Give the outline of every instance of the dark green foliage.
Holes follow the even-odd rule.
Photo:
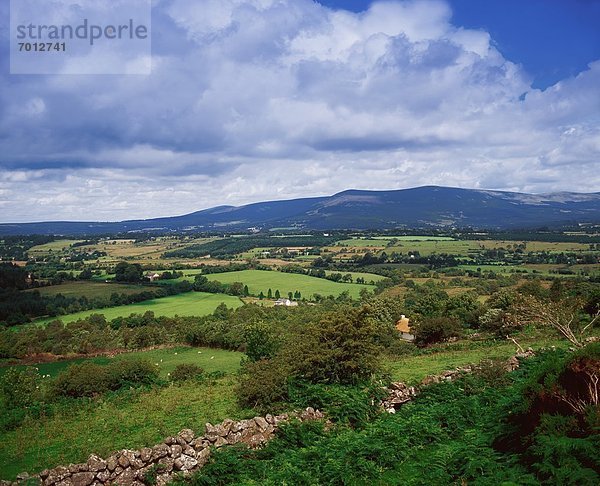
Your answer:
[[[143,271],[140,264],[132,264],[125,262],[121,262],[116,265],[115,270],[115,280],[119,282],[138,282],[142,280]]]
[[[456,318],[442,317],[436,317],[434,318],[425,318],[418,321],[415,332],[415,343],[419,346],[425,346],[446,341],[452,337],[459,337],[462,333],[462,328],[459,322]]]
[[[4,374],[0,375],[0,399],[3,407],[10,409],[17,408],[23,408],[31,405],[39,399],[40,391],[41,377],[35,368],[31,367],[27,367],[22,369],[14,368],[8,369]]]
[[[56,397],[62,396],[69,397],[89,397],[124,388],[155,384],[158,380],[159,370],[147,360],[119,360],[107,365],[101,365],[91,362],[86,362],[71,365],[68,369],[56,377],[51,386],[51,394]]]
[[[236,388],[236,395],[241,405],[245,407],[250,407],[255,409],[261,413],[271,413],[282,407],[282,404],[288,400],[288,389],[287,385],[289,376],[291,372],[286,363],[272,360],[262,360],[254,362],[248,362],[243,365],[240,381]]]
[[[191,380],[198,380],[202,378],[204,371],[200,366],[190,363],[184,363],[177,365],[173,372],[171,372],[170,377],[171,381],[176,382],[181,382]]]
[[[366,384],[362,386],[353,386],[314,384],[302,382],[292,382],[289,387],[289,400],[299,408],[313,407],[326,413],[328,418],[337,423],[355,426],[363,426],[380,412],[379,402],[383,397],[385,393],[380,385],[374,384]]]
[[[586,436],[572,436],[574,417],[546,414],[534,429],[529,444],[522,450],[498,449],[497,443],[499,435],[514,432],[507,424],[517,403],[523,402],[534,383],[558,370],[580,362],[582,356],[553,352],[525,363],[519,371],[507,375],[490,363],[490,369],[454,382],[428,386],[414,402],[399,409],[395,415],[381,414],[362,423],[363,428],[333,427],[327,432],[320,423],[293,424],[279,430],[278,437],[261,450],[253,451],[243,448],[223,448],[214,453],[209,464],[188,481],[193,484],[301,484],[419,484],[531,485],[546,484],[594,485],[599,481],[600,442],[597,430]],[[342,404],[344,399],[359,404],[362,391],[358,386],[352,391],[336,386],[296,385],[294,393],[299,397],[298,404],[332,402]]]

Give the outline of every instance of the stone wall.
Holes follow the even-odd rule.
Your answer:
[[[400,382],[391,383],[390,386],[386,388],[387,396],[381,403],[382,407],[389,413],[395,413],[396,409],[408,402],[412,401],[419,392],[421,387],[446,381],[452,381],[465,374],[473,372],[482,369],[482,364],[477,365],[468,365],[445,371],[437,375],[428,376],[422,380],[418,386],[408,386],[404,383]],[[534,355],[533,350],[529,349],[528,350],[517,354],[502,363],[504,369],[508,372],[513,371],[519,367],[519,359],[527,358]]]
[[[175,436],[166,438],[163,442],[154,446],[137,450],[121,450],[104,459],[92,454],[85,463],[58,467],[43,471],[38,475],[20,474],[16,483],[0,481],[0,486],[11,486],[21,484],[40,484],[44,486],[79,486],[132,485],[156,484],[160,486],[166,484],[177,474],[188,475],[198,470],[208,462],[212,450],[223,446],[243,443],[252,448],[260,447],[273,437],[280,424],[288,422],[293,418],[301,421],[320,420],[324,418],[321,412],[310,407],[303,411],[279,415],[268,415],[251,419],[238,421],[226,420],[216,425],[206,424],[204,435],[198,436],[190,429],[183,430]]]

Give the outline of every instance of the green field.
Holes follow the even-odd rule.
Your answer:
[[[92,314],[103,314],[108,321],[118,317],[128,316],[133,313],[139,314],[148,311],[154,312],[156,316],[163,316],[172,317],[176,315],[183,316],[200,316],[212,313],[219,304],[224,303],[229,307],[238,307],[244,305],[239,298],[222,294],[214,294],[198,292],[191,292],[182,294],[144,301],[138,303],[102,309],[89,310],[57,317],[63,322],[67,323],[86,318]],[[42,326],[58,318],[54,317],[35,320],[33,324]]]
[[[288,292],[300,291],[303,298],[311,298],[316,293],[324,296],[333,295],[338,295],[347,290],[352,298],[358,298],[361,289],[373,290],[372,286],[368,285],[348,283],[338,283],[324,279],[299,274],[285,273],[273,271],[252,270],[210,274],[206,276],[210,280],[215,280],[225,284],[230,284],[234,282],[241,282],[247,285],[251,294],[257,296],[262,291],[266,297],[269,288],[271,288],[274,296],[276,290],[280,291],[282,297],[287,297]]]
[[[354,282],[358,278],[364,278],[366,283],[368,284],[372,281],[377,282],[386,278],[386,277],[377,274],[361,272],[351,272],[335,271],[331,271],[327,270],[326,273],[328,275],[335,273],[340,273],[343,275],[350,273],[352,276]]]
[[[34,246],[28,250],[28,254],[35,256],[39,256],[44,255],[50,253],[54,253],[63,251],[71,247],[72,244],[84,241],[85,240],[71,240],[65,239],[63,240],[58,240],[41,245]]]
[[[191,428],[198,433],[203,433],[205,422],[217,423],[227,418],[241,418],[242,413],[237,406],[234,394],[234,378],[229,376],[214,382],[201,383],[189,382],[178,386],[162,387],[143,392],[135,391],[114,397],[109,396],[91,400],[86,404],[71,405],[51,416],[28,420],[14,430],[0,435],[0,479],[14,479],[17,474],[23,471],[34,472],[64,464],[85,462],[92,452],[106,458],[113,451],[125,448],[136,449],[158,443],[168,436],[174,435],[184,428]]]
[[[228,373],[235,373],[239,368],[242,353],[210,348],[196,348],[179,346],[177,347],[153,350],[149,351],[141,351],[124,353],[113,357],[102,356],[90,358],[81,358],[70,360],[62,360],[46,363],[40,363],[35,365],[41,375],[49,375],[53,377],[63,371],[72,364],[90,361],[100,364],[107,364],[115,360],[129,360],[141,358],[147,359],[159,366],[161,378],[167,378],[168,374],[174,370],[177,365],[185,363],[193,363],[203,368],[205,372],[222,371]],[[10,367],[0,367],[0,376],[7,371]],[[16,367],[24,367],[24,365],[16,365]]]
[[[111,294],[115,293],[122,294],[132,294],[139,293],[146,290],[152,290],[145,286],[140,285],[108,283],[89,281],[77,281],[75,282],[67,282],[62,284],[27,290],[27,292],[37,291],[42,295],[53,296],[59,294],[71,297],[80,297],[84,296],[88,298],[110,298]]]

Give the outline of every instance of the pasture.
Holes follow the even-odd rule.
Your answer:
[[[62,240],[58,240],[47,243],[42,245],[38,245],[31,248],[27,251],[30,257],[40,257],[45,256],[49,254],[63,252],[69,249],[74,243],[78,243],[84,240],[67,239]]]
[[[234,393],[234,377],[227,376],[218,380],[201,383],[189,382],[174,386],[156,387],[149,390],[133,390],[114,396],[110,394],[96,399],[80,401],[57,407],[55,413],[28,420],[14,430],[0,433],[0,479],[13,479],[22,471],[34,472],[64,464],[85,462],[92,452],[106,458],[111,452],[121,449],[135,449],[155,444],[185,428],[190,428],[202,434],[206,422],[217,423],[227,418],[242,418]]]
[[[239,271],[206,275],[209,280],[215,280],[225,284],[240,282],[248,286],[250,294],[257,296],[262,292],[266,296],[270,287],[274,296],[276,290],[279,290],[282,297],[287,297],[288,292],[300,291],[303,298],[311,299],[316,293],[325,296],[332,295],[337,296],[346,291],[354,298],[358,298],[362,288],[372,291],[372,286],[368,285],[349,283],[338,283],[325,279],[297,274],[258,270],[245,270]]]
[[[64,296],[73,297],[102,298],[110,298],[111,294],[116,293],[129,295],[152,289],[142,285],[109,283],[89,281],[75,281],[73,282],[67,282],[57,285],[43,287],[27,290],[27,292],[38,291],[41,295],[54,296],[60,294]]]
[[[93,314],[103,314],[107,320],[128,316],[133,313],[138,314],[152,311],[157,316],[173,317],[177,315],[182,316],[200,316],[212,313],[221,303],[233,308],[244,305],[239,298],[222,294],[214,294],[199,292],[189,292],[182,294],[149,300],[133,304],[107,308],[83,311],[56,317],[35,320],[31,325],[43,326],[52,321],[58,319],[66,323],[86,318]]]
[[[61,360],[44,363],[40,363],[35,365],[41,375],[48,375],[54,377],[73,364],[88,361],[104,365],[116,360],[146,359],[159,367],[161,377],[167,379],[169,374],[180,364],[195,364],[203,368],[206,373],[221,371],[229,374],[234,373],[238,370],[243,353],[210,348],[194,348],[186,346],[178,346],[146,351],[136,351],[119,354],[113,357],[102,356]],[[0,376],[7,371],[10,367],[0,367]],[[19,369],[26,365],[14,365]]]

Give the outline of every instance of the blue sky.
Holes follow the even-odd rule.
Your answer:
[[[589,62],[600,59],[600,0],[449,0],[452,11],[452,22],[456,25],[472,29],[481,29],[490,33],[498,50],[507,58],[522,65],[533,78],[533,87],[544,89],[567,77],[575,75],[586,69]],[[322,5],[359,12],[366,11],[372,2],[367,0],[321,0]]]
[[[330,194],[347,189],[397,189],[431,184],[540,193],[558,191],[595,192],[600,191],[600,28],[600,0],[402,0],[381,2],[282,0],[152,0],[152,75],[9,75],[6,55],[0,55],[0,217],[1,222],[48,220],[116,220],[181,214],[217,205]],[[7,52],[8,29],[0,24],[0,54]],[[8,18],[8,0],[0,0],[0,18]]]

